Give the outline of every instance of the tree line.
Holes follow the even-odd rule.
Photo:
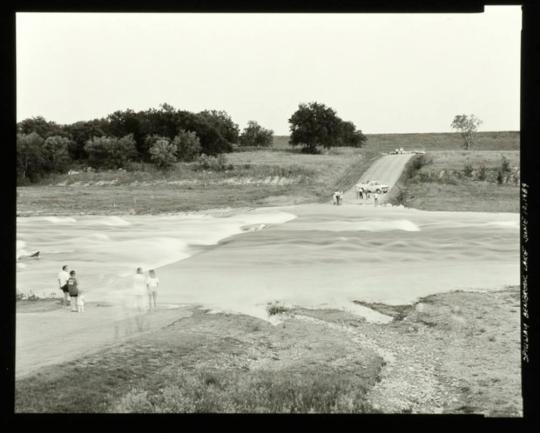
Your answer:
[[[137,112],[130,109],[115,112],[103,118],[63,125],[38,117],[26,119],[17,124],[17,169],[18,183],[35,182],[49,173],[64,172],[74,163],[83,163],[95,168],[129,168],[131,161],[152,163],[161,168],[169,167],[178,161],[192,161],[201,157],[214,156],[233,151],[236,146],[262,147],[271,146],[273,141],[273,131],[262,127],[255,121],[250,121],[241,133],[239,127],[225,111],[207,110],[196,113],[176,109],[168,104],[163,104],[157,109],[152,108]],[[334,110],[322,104],[314,102],[309,104],[301,104],[289,120],[291,133],[289,143],[294,146],[301,146],[303,152],[318,153],[320,147],[327,148],[333,146],[359,146],[367,139],[354,125],[339,118]]]

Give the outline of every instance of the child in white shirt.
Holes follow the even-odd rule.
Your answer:
[[[77,312],[82,313],[80,312],[84,312],[85,297],[84,296],[81,290],[80,289],[77,298]]]
[[[159,284],[159,279],[156,275],[155,270],[151,269],[153,270],[149,270],[149,275],[146,282],[148,291],[149,305],[150,309],[156,310],[157,306],[157,291]]]

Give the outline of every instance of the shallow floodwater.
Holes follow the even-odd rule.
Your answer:
[[[190,215],[58,218],[52,217],[17,218],[19,252],[40,250],[43,258],[20,262],[17,273],[17,289],[38,292],[57,292],[56,273],[64,263],[77,270],[81,284],[90,300],[106,299],[107,295],[129,284],[131,275],[137,266],[145,268],[167,265],[157,270],[161,282],[159,301],[165,303],[197,303],[219,311],[241,312],[263,317],[267,303],[274,301],[311,308],[320,307],[349,309],[360,314],[367,314],[367,309],[353,304],[353,300],[399,304],[409,303],[422,296],[452,290],[488,290],[519,283],[519,215],[511,213],[431,212],[402,208],[362,206],[301,205],[288,207],[260,209],[228,216]],[[226,238],[217,248],[200,249],[205,245],[213,245]]]

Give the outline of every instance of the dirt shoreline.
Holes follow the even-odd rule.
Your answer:
[[[388,324],[374,324],[345,311],[296,308],[279,315],[275,327],[267,321],[239,314],[211,313],[206,310],[190,307],[158,312],[153,319],[153,328],[72,360],[38,369],[31,374],[17,379],[16,412],[68,412],[72,399],[86,399],[67,389],[53,398],[44,398],[47,389],[69,383],[70,377],[81,371],[85,372],[78,389],[86,389],[103,375],[111,374],[117,392],[96,389],[86,403],[81,402],[82,411],[154,411],[157,406],[139,407],[129,398],[144,389],[148,399],[157,398],[160,388],[171,381],[171,371],[183,370],[200,373],[241,371],[254,377],[269,373],[280,374],[316,375],[319,367],[340,377],[348,376],[357,381],[356,389],[364,390],[362,411],[390,413],[474,413],[489,416],[522,416],[519,323],[519,286],[512,286],[501,290],[485,292],[456,291],[432,295],[421,299]],[[49,315],[51,301],[23,301],[18,304],[18,314],[33,314],[40,303]],[[114,374],[120,368],[129,371],[140,368],[137,374],[123,379]],[[152,369],[142,367],[152,361]]]

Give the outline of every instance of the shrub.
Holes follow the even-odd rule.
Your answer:
[[[271,146],[273,142],[273,131],[262,127],[257,122],[253,121],[249,121],[247,127],[245,128],[240,136],[240,145],[245,146],[264,147]]]
[[[277,302],[275,302],[267,305],[267,311],[270,316],[284,313],[290,310]]]
[[[467,177],[471,177],[473,172],[473,168],[470,162],[466,162],[463,169],[463,174]]]
[[[70,160],[69,149],[72,144],[72,140],[61,136],[51,136],[44,141],[42,149],[45,165],[48,171],[55,172],[64,172],[68,167]]]
[[[94,137],[85,144],[84,149],[88,155],[88,164],[94,168],[123,168],[127,166],[129,161],[137,155],[134,138],[130,134],[119,139],[118,138],[106,136],[102,137]]]
[[[504,180],[504,176],[501,168],[497,172],[497,176],[496,178],[497,184],[501,185],[502,184]]]
[[[500,169],[502,173],[502,174],[506,174],[510,172],[511,170],[509,160],[504,156],[502,156],[501,160],[501,164]]]
[[[228,169],[232,167],[231,165],[227,165],[227,160],[225,155],[221,154],[216,157],[214,156],[210,156],[203,154],[198,158],[198,167],[201,169],[217,171],[223,171]]]
[[[478,175],[478,180],[483,181],[487,179],[487,168],[483,165],[482,164],[479,168]]]
[[[160,169],[165,169],[171,167],[177,160],[176,154],[177,148],[175,144],[171,143],[165,139],[156,140],[149,150],[151,157],[152,162]]]
[[[178,134],[175,137],[173,143],[177,150],[177,154],[179,159],[183,161],[191,161],[196,160],[197,156],[201,154],[202,148],[200,141],[196,133],[191,131],[179,130]]]

